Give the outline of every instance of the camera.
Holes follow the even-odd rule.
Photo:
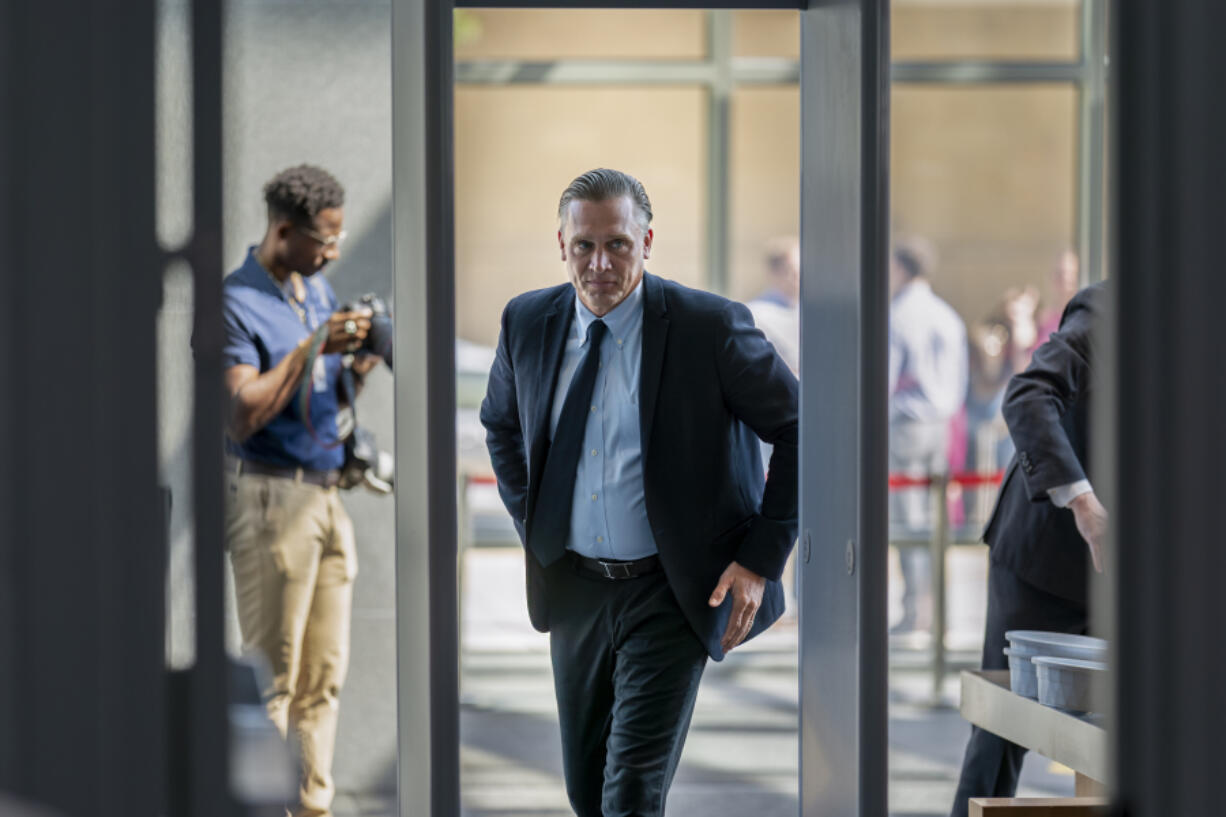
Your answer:
[[[394,326],[391,314],[384,300],[375,294],[369,293],[360,297],[357,301],[344,304],[340,311],[350,312],[361,310],[371,310],[371,328],[357,351],[366,351],[381,357],[389,368],[393,367]]]

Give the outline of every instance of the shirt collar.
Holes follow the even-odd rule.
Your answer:
[[[587,343],[588,330],[592,322],[599,319],[605,323],[611,336],[616,340],[624,339],[627,333],[631,328],[635,317],[642,313],[643,291],[643,281],[641,277],[638,285],[625,299],[605,315],[599,318],[586,307],[576,293],[575,300],[576,311],[575,313],[582,340],[581,347]]]
[[[917,294],[932,291],[931,282],[924,278],[917,277],[904,284],[897,292],[892,300],[898,301],[912,294]]]
[[[284,295],[284,291],[273,276],[259,261],[256,255],[258,245],[250,245],[246,258],[241,268],[242,273],[249,283],[257,288],[263,289],[272,294],[279,296]]]

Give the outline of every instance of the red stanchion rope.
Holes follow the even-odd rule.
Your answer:
[[[955,472],[946,476],[947,484],[958,484],[964,487],[978,487],[999,484],[1003,478],[1004,470],[993,472]],[[890,490],[895,490],[903,488],[928,487],[933,484],[935,478],[927,476],[916,477],[899,474],[891,474],[888,481]]]

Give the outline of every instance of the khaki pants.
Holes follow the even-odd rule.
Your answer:
[[[303,766],[297,815],[328,815],[335,790],[331,775],[340,691],[348,665],[352,590],[357,568],[353,525],[341,503],[336,488],[326,488],[285,478],[246,474],[228,476],[226,535],[233,570],[239,622],[245,649],[259,651],[269,663],[273,679],[263,691],[269,715],[284,736],[291,729],[300,744]]]

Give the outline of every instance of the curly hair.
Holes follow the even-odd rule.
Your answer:
[[[318,166],[303,164],[280,171],[264,185],[263,191],[270,218],[283,218],[302,225],[310,225],[322,210],[341,207],[344,203],[344,189],[334,176]]]
[[[629,196],[636,207],[639,221],[644,231],[648,229],[653,215],[650,201],[642,184],[635,177],[620,171],[602,168],[586,172],[572,181],[563,193],[559,202],[558,215],[560,224],[565,225],[569,204],[574,200],[598,202]]]

